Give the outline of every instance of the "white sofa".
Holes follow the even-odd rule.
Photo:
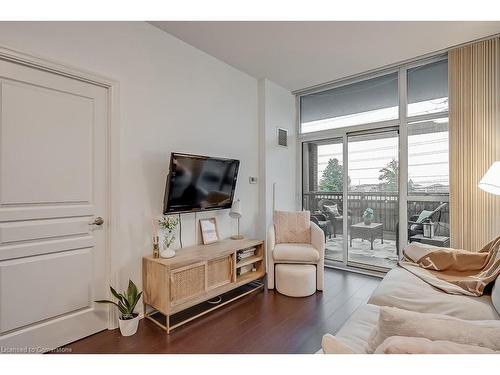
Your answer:
[[[380,306],[390,306],[417,312],[441,314],[468,320],[500,320],[500,316],[493,304],[491,295],[484,295],[480,297],[473,297],[461,295],[453,295],[445,293],[431,286],[401,267],[396,267],[387,274],[369,299],[367,304],[362,306],[355,312],[335,335],[337,339],[350,348],[356,353],[363,354],[367,353],[368,347],[368,339],[377,325]]]

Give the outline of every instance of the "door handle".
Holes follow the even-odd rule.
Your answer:
[[[96,217],[93,222],[88,225],[94,225],[101,226],[104,222],[103,218],[99,216],[100,217]]]

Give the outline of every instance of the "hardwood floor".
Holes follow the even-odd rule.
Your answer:
[[[336,332],[356,309],[367,300],[380,281],[378,278],[336,270],[325,269],[325,290],[307,298],[293,298],[284,296],[274,291],[257,292],[229,305],[176,329],[169,336],[151,321],[141,320],[137,334],[131,337],[122,337],[118,330],[104,331],[65,346],[74,353],[243,353],[315,353],[320,347],[323,334]]]

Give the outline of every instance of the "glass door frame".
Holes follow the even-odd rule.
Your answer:
[[[413,197],[408,192],[408,123],[433,119],[448,116],[448,112],[432,113],[407,117],[407,74],[410,69],[420,66],[447,59],[447,54],[439,54],[428,58],[418,59],[401,65],[362,74],[305,90],[296,93],[296,117],[297,149],[301,151],[297,153],[297,177],[297,190],[303,207],[304,200],[303,181],[303,165],[305,161],[303,153],[303,143],[310,141],[324,141],[334,138],[343,138],[343,198],[347,203],[348,164],[347,146],[347,137],[349,133],[353,133],[394,128],[398,128],[399,136],[399,249],[403,249],[408,241],[407,225],[408,217],[408,201],[417,200],[437,200],[433,198]],[[300,114],[300,96],[318,92],[389,73],[398,71],[398,77],[399,117],[396,119],[341,128],[324,130],[315,132],[301,133]],[[327,266],[346,269],[354,272],[370,273],[370,270],[354,268],[347,265],[348,240],[344,239],[344,251],[343,262],[325,263]],[[343,233],[347,233],[347,210],[343,211]],[[380,274],[375,268],[372,273]],[[401,257],[401,250],[399,256]]]
[[[310,136],[314,133],[307,133],[300,136],[298,141],[299,157],[299,164],[300,172],[297,176],[301,176],[298,186],[301,198],[302,208],[304,204],[304,167],[308,162],[308,156],[304,152],[304,144],[309,142],[326,143],[331,140],[338,140],[342,139],[342,150],[343,154],[342,158],[343,176],[343,189],[342,193],[343,197],[343,258],[342,262],[325,259],[325,265],[332,267],[367,273],[373,273],[377,275],[387,272],[387,270],[376,266],[372,267],[368,266],[356,267],[348,264],[348,250],[349,246],[348,235],[348,211],[347,207],[348,201],[348,136],[376,133],[396,131],[399,135],[398,145],[399,163],[401,163],[401,135],[400,131],[399,120],[390,120],[388,121],[359,125],[348,127],[323,131],[324,137]],[[400,216],[399,226],[400,238],[399,240],[401,244],[401,229],[405,221],[402,221]],[[401,185],[402,176],[400,167],[399,174],[399,189]],[[401,213],[401,202],[399,208],[399,216]]]
[[[398,220],[401,209],[401,205],[399,203],[401,193],[399,191],[401,176],[399,172],[400,160],[400,141],[399,126],[386,126],[386,127],[354,132],[346,132],[345,138],[344,149],[345,151],[343,168],[344,184],[344,196],[345,208],[343,214],[343,233],[345,233],[343,244],[344,248],[344,259],[343,266],[348,268],[363,269],[376,272],[388,272],[390,268],[354,262],[349,262],[349,237],[350,235],[348,225],[348,219],[349,197],[348,193],[349,165],[349,155],[348,157],[349,149],[349,137],[354,137],[358,136],[385,133],[394,133],[398,138],[398,209]],[[401,226],[401,222],[399,220],[399,227]],[[400,241],[397,237],[395,241]]]

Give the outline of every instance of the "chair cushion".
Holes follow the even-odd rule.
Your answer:
[[[331,213],[335,216],[340,216],[340,215],[337,203],[332,205],[325,205],[323,206],[325,210]]]
[[[297,243],[283,243],[275,245],[273,253],[273,257],[275,261],[308,262],[317,262],[319,259],[319,253],[311,244]]]
[[[420,214],[416,221],[417,223],[421,223],[430,216],[433,212],[434,211],[431,211],[423,210]]]
[[[274,211],[274,222],[276,237],[276,243],[311,243],[310,230],[310,211],[294,211],[290,212],[286,211]]]

